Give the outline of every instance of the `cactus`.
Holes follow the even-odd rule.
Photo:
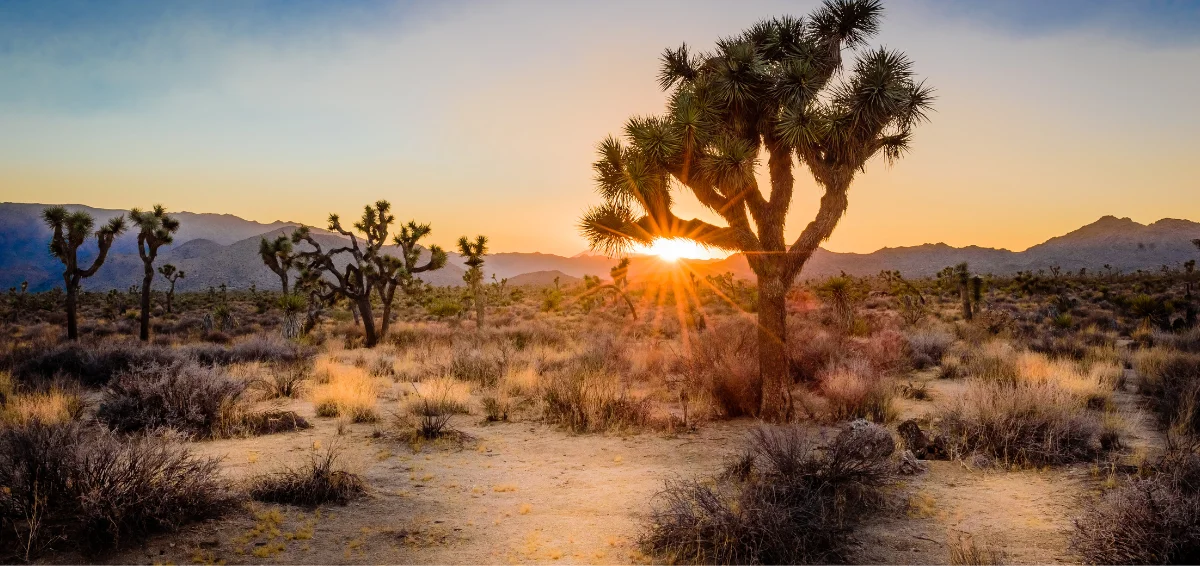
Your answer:
[[[63,275],[66,298],[67,326],[68,340],[78,340],[77,314],[79,289],[81,280],[93,276],[103,264],[115,238],[125,231],[126,227],[124,215],[111,218],[107,224],[94,232],[99,253],[88,269],[81,268],[78,263],[78,251],[94,228],[94,219],[83,211],[71,213],[61,206],[56,206],[43,209],[43,221],[52,229],[52,237],[49,247],[51,254],[62,262],[65,268]]]
[[[175,292],[176,282],[180,279],[186,278],[185,272],[177,269],[174,265],[168,263],[158,268],[158,272],[169,282],[169,288],[166,297],[165,311],[169,314],[173,312],[173,299]]]
[[[487,250],[487,236],[478,235],[473,243],[466,236],[461,237],[458,242],[459,251],[466,259],[465,263],[468,267],[462,278],[467,285],[476,314],[477,329],[482,329],[484,322],[484,316],[486,308],[482,282],[483,278],[482,268]]]
[[[268,241],[265,237],[260,239],[259,253],[265,265],[280,278],[282,291],[285,296],[289,293],[289,272],[295,265],[297,257],[293,252],[293,243],[289,237],[281,235],[272,241]]]
[[[314,239],[308,227],[298,228],[291,237],[293,244],[306,243],[312,249],[296,252],[297,262],[302,272],[307,272],[309,291],[324,304],[343,297],[353,304],[362,320],[366,347],[373,347],[387,334],[396,291],[414,289],[418,286],[417,273],[439,269],[445,265],[447,256],[439,246],[429,246],[430,258],[424,265],[417,265],[420,253],[417,242],[431,232],[431,226],[410,221],[393,237],[393,243],[400,248],[401,254],[399,258],[383,253],[382,248],[387,243],[390,226],[394,221],[388,201],[380,200],[373,206],[366,206],[360,221],[352,227],[366,238],[342,227],[339,215],[330,214],[328,228],[347,238],[350,244],[326,250]],[[382,319],[377,329],[371,303],[373,296],[378,298],[382,306]],[[347,260],[343,268],[337,267],[343,257]]]
[[[151,292],[155,271],[153,263],[161,246],[171,244],[175,233],[180,227],[178,220],[169,216],[162,205],[155,205],[151,210],[143,211],[138,208],[131,209],[129,215],[131,222],[138,231],[137,235],[138,253],[144,265],[144,274],[141,288],[139,328],[139,338],[143,341],[149,341]]]

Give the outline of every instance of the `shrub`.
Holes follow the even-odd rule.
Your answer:
[[[820,392],[829,402],[829,418],[835,422],[861,418],[880,423],[889,422],[895,418],[896,412],[892,405],[894,390],[891,380],[880,377],[866,361],[861,359],[853,359],[829,368],[821,377]]]
[[[1162,424],[1179,426],[1184,432],[1191,433],[1200,432],[1200,354],[1184,353],[1154,347],[1145,353],[1140,352],[1136,358],[1137,369],[1141,377],[1141,391],[1154,398],[1154,406]]]
[[[743,564],[830,563],[846,559],[858,521],[884,501],[880,488],[891,482],[894,466],[889,457],[896,449],[890,433],[884,428],[859,421],[846,427],[829,442],[822,442],[813,433],[798,426],[756,429],[748,436],[748,446],[715,481],[671,480],[657,496],[640,542],[645,552],[677,561],[696,563]]]
[[[1016,351],[1008,343],[999,341],[986,342],[982,347],[970,352],[965,361],[967,374],[985,381],[1013,384],[1019,379]]]
[[[941,364],[944,357],[954,340],[954,335],[938,330],[919,330],[907,334],[907,343],[912,365],[916,369],[924,369],[928,367]]]
[[[202,366],[195,362],[177,361],[166,365],[154,363],[132,368],[119,375],[109,387],[105,398],[97,412],[96,418],[118,432],[135,432],[167,427],[202,437],[216,437],[228,435],[236,428],[239,406],[247,384],[231,378],[218,368]]]
[[[282,364],[273,367],[268,370],[268,378],[258,382],[265,391],[267,398],[292,398],[299,397],[306,386],[311,369],[309,364],[301,362]]]
[[[682,359],[681,373],[685,374],[690,389],[706,394],[710,398],[719,417],[731,418],[757,414],[760,406],[761,396],[761,384],[758,367],[756,326],[750,321],[736,319],[717,322],[711,330],[696,336],[688,356]]]
[[[1153,466],[1149,475],[1135,478],[1091,501],[1074,524],[1072,547],[1090,564],[1200,564],[1200,458],[1191,450],[1170,450]]]
[[[597,432],[642,427],[649,423],[650,406],[648,399],[636,400],[609,375],[590,369],[584,364],[570,367],[551,373],[543,383],[543,414],[546,422],[562,424],[574,432]]]
[[[940,427],[959,456],[975,452],[1012,464],[1033,466],[1071,463],[1090,459],[1099,453],[1102,425],[1098,416],[1081,405],[1075,395],[1051,383],[1039,382],[1024,382],[1013,384],[977,380],[970,384],[962,396],[940,410]]]
[[[155,363],[168,364],[178,361],[182,356],[169,348],[146,344],[136,341],[120,341],[89,344],[74,342],[64,343],[26,359],[19,364],[15,373],[27,379],[49,379],[63,374],[77,379],[85,386],[104,386],[120,373],[132,367]]]
[[[484,387],[491,387],[496,385],[505,374],[505,364],[498,357],[488,355],[478,349],[456,348],[451,359],[449,370],[454,377],[464,381],[476,383]]]
[[[366,484],[360,476],[337,466],[339,451],[331,445],[321,457],[313,454],[307,464],[298,468],[285,468],[279,471],[259,476],[252,480],[249,491],[252,498],[263,502],[310,506],[315,506],[330,503],[344,505],[366,493]]]
[[[217,460],[194,457],[185,447],[159,438],[122,439],[103,432],[85,429],[80,423],[31,423],[0,429],[0,484],[6,488],[0,492],[0,561],[29,560],[46,551],[77,549],[89,557],[127,545],[154,533],[174,531],[188,522],[215,517],[232,508],[237,500],[220,478]]]

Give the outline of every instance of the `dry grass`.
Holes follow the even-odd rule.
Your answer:
[[[1016,356],[1019,378],[1025,382],[1050,384],[1065,390],[1078,397],[1082,403],[1091,408],[1100,409],[1111,406],[1113,392],[1123,373],[1120,365],[1096,361],[1085,371],[1082,364],[1063,359],[1052,360],[1043,354],[1023,352]]]
[[[379,393],[379,388],[375,380],[363,369],[336,363],[324,363],[318,371],[324,380],[312,388],[311,399],[315,406],[318,416],[327,417],[345,416],[355,422],[375,422],[379,417],[376,404]]]
[[[331,446],[321,455],[313,454],[305,465],[299,468],[288,468],[272,473],[256,477],[251,482],[249,493],[254,499],[265,502],[312,506],[330,503],[344,505],[353,499],[363,496],[366,492],[366,484],[359,475],[345,469],[337,464],[339,453],[337,447]]]
[[[33,422],[48,424],[63,423],[79,419],[85,405],[77,392],[64,390],[54,386],[49,391],[23,394],[8,394],[6,403],[0,406],[0,421],[10,425],[23,425]]]
[[[500,385],[500,389],[512,395],[516,395],[530,397],[537,395],[540,389],[540,380],[536,371],[532,365],[527,365],[519,368],[509,367],[501,381]]]
[[[864,360],[850,360],[839,364],[823,374],[821,378],[820,393],[828,402],[828,418],[834,422],[862,418],[881,423],[887,423],[895,419],[897,413],[893,405],[894,385],[891,379],[879,376]]]
[[[973,536],[960,534],[952,541],[948,543],[949,551],[949,564],[957,566],[987,566],[1004,564],[1006,556],[1003,550],[988,544],[977,543]]]

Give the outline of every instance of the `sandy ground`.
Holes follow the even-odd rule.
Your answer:
[[[636,546],[639,519],[666,478],[712,475],[754,422],[748,420],[708,423],[695,432],[669,436],[658,433],[627,435],[574,435],[534,421],[484,425],[478,416],[456,416],[451,424],[472,438],[462,445],[427,444],[416,449],[388,432],[387,423],[340,425],[333,419],[316,419],[310,404],[298,401],[287,406],[312,420],[316,427],[306,431],[253,438],[195,443],[197,453],[222,458],[224,472],[237,481],[287,465],[299,465],[334,442],[342,448],[344,462],[367,479],[371,495],[347,506],[315,509],[253,503],[221,520],[197,525],[110,558],[111,563],[598,563],[647,562]],[[1092,464],[1041,470],[979,469],[965,463],[937,461],[924,473],[904,478],[893,491],[894,506],[873,516],[861,530],[855,563],[946,563],[950,545],[963,536],[1004,551],[1008,563],[1078,562],[1068,546],[1072,522],[1081,498],[1095,492],[1106,475]],[[1129,423],[1127,457],[1161,444],[1161,435],[1140,409],[1138,395],[1123,390],[1115,399]],[[913,381],[927,381],[932,401],[899,400],[901,419],[924,415],[965,386],[961,381],[938,381],[930,373],[913,375]]]

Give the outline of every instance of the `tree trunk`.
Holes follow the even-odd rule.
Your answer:
[[[151,289],[154,273],[152,263],[146,262],[141,294],[140,306],[141,310],[140,315],[140,324],[139,337],[142,342],[149,341],[150,304],[151,306]]]
[[[175,284],[175,280],[170,280],[170,288],[167,294],[166,301],[166,311],[169,315],[173,312],[172,307]]]
[[[791,382],[785,345],[786,337],[786,322],[785,299],[787,287],[780,276],[759,276],[758,332],[759,364],[761,384],[760,418],[773,422],[787,422],[792,416]]]
[[[960,290],[962,302],[962,307],[964,319],[967,321],[972,321],[973,316],[968,285],[963,285]]]
[[[377,333],[369,297],[368,298],[357,302],[357,306],[364,330],[365,340],[365,347],[372,348],[378,344],[380,337]]]
[[[475,307],[477,319],[477,329],[482,330],[484,323],[485,305],[484,303],[482,290],[477,284],[475,291]]]
[[[289,294],[289,281],[288,274],[286,270],[285,270],[280,273],[278,273],[281,279],[282,292],[285,295]]]
[[[73,284],[68,280],[65,285],[66,289],[66,301],[67,327],[68,339],[73,340],[78,340],[77,315],[77,284]]]

